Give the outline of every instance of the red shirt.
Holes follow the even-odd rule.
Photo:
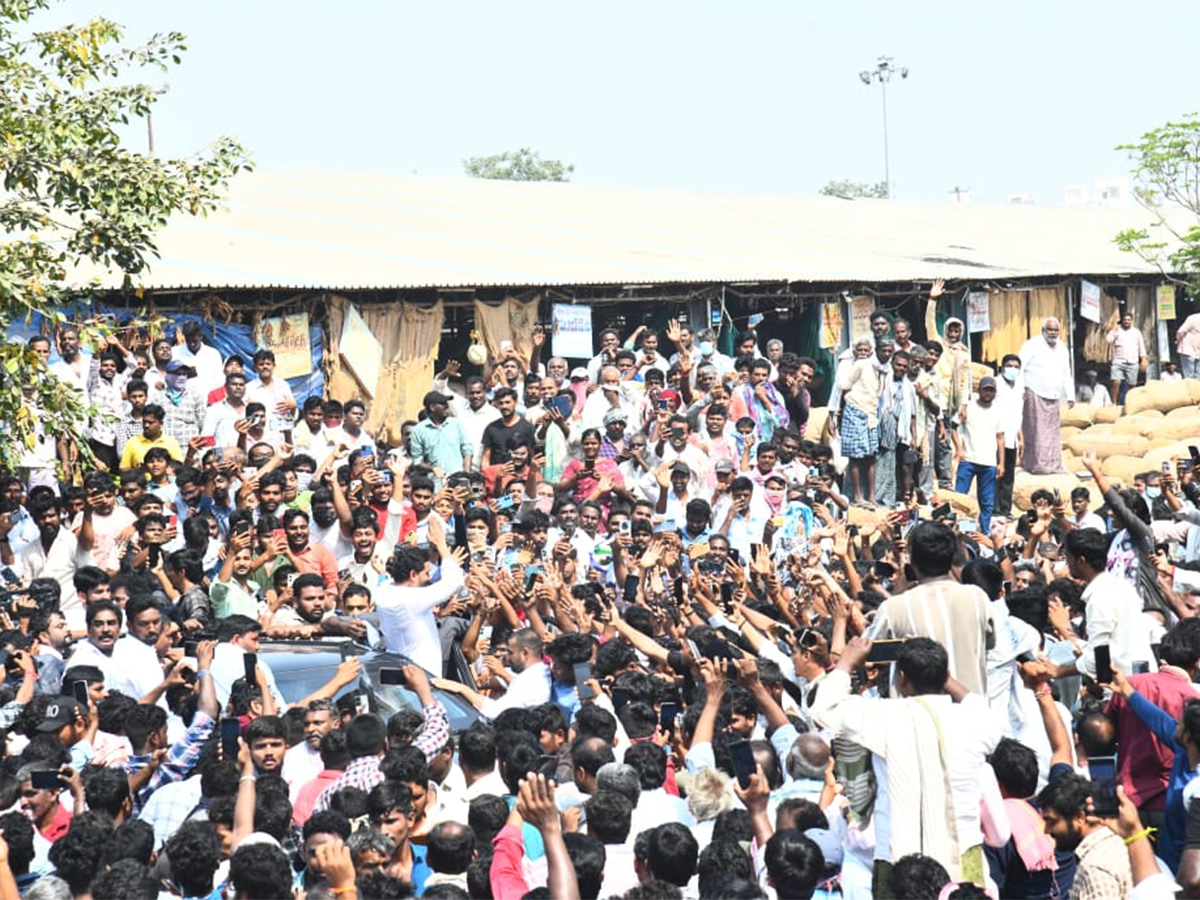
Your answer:
[[[302,786],[297,793],[296,800],[293,806],[293,822],[296,827],[302,828],[305,823],[311,816],[317,800],[323,791],[336,781],[343,774],[343,770],[334,770],[324,769],[316,777]]]
[[[72,817],[72,813],[56,800],[56,813],[51,823],[44,831],[39,829],[43,837],[52,844],[68,832]]]
[[[1164,810],[1174,755],[1172,749],[1161,742],[1131,710],[1123,695],[1113,694],[1105,711],[1116,725],[1120,748],[1118,755],[1118,779],[1129,797],[1137,806],[1153,811]],[[1190,700],[1200,698],[1200,693],[1183,671],[1168,665],[1158,672],[1129,676],[1128,680],[1141,695],[1177,720],[1182,718],[1184,705]]]

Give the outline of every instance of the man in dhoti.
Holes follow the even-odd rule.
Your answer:
[[[1075,397],[1069,350],[1060,337],[1061,325],[1058,319],[1052,317],[1044,320],[1040,335],[1026,340],[1019,353],[1025,388],[1022,429],[1024,437],[1024,449],[1020,467],[1032,474],[1051,474],[1064,472],[1060,428],[1060,403],[1065,402],[1073,408]]]

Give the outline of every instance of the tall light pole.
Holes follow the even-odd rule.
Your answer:
[[[885,167],[885,189],[889,199],[891,195],[890,186],[890,166],[888,142],[887,105],[887,86],[893,75],[898,73],[902,79],[907,79],[909,72],[908,67],[896,66],[892,58],[887,56],[879,56],[876,66],[873,70],[865,70],[859,73],[860,80],[869,87],[873,80],[879,81],[882,91],[883,131]]]
[[[146,117],[148,146],[148,156],[154,156],[154,137],[152,117],[152,105],[147,111]],[[154,95],[159,96],[164,95],[170,91],[170,84],[165,84],[164,86],[153,91]]]

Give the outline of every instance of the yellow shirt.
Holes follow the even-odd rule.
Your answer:
[[[176,440],[163,432],[157,439],[149,440],[142,433],[131,437],[126,444],[119,463],[119,468],[123,470],[135,468],[141,465],[148,450],[154,447],[161,447],[167,450],[173,459],[182,462],[184,457]]]

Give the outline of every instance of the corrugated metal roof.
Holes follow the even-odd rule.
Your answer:
[[[814,197],[764,197],[681,191],[620,189],[579,185],[275,170],[239,176],[233,184],[228,209],[205,219],[179,219],[159,236],[160,255],[142,281],[150,289],[193,287],[330,289],[757,281],[889,282],[935,278],[986,280],[1074,274],[1136,274],[1156,271],[1135,256],[1118,251],[1112,236],[1146,218],[1139,209],[1087,209],[1029,206],[940,205]]]

